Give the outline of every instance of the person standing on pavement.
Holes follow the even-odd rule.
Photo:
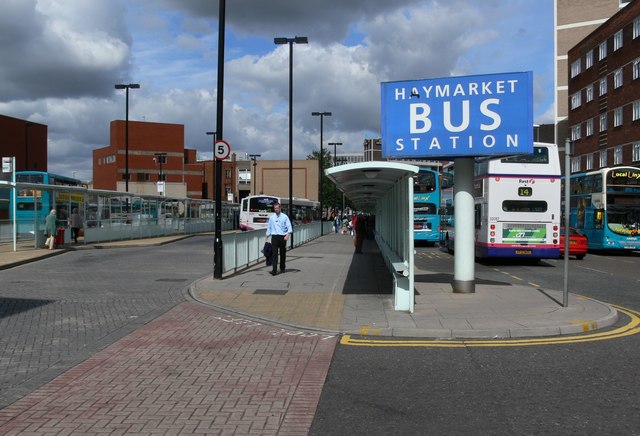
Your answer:
[[[280,273],[284,273],[286,264],[286,243],[293,231],[289,217],[285,213],[281,212],[281,206],[279,202],[276,202],[273,207],[275,213],[269,217],[266,234],[267,240],[271,236],[272,254],[272,271],[269,273],[274,276],[278,274],[277,268],[279,262],[280,268]]]
[[[78,208],[73,208],[72,213],[69,218],[69,224],[71,228],[72,232],[72,237],[75,243],[78,244],[78,238],[80,230],[83,226],[82,219],[78,212]]]
[[[45,219],[45,233],[47,237],[45,244],[45,248],[50,248],[48,249],[53,250],[55,246],[55,239],[57,230],[56,221],[57,216],[56,215],[56,210],[52,209]]]

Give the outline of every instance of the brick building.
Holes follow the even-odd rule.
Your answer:
[[[568,101],[568,51],[602,24],[628,4],[629,0],[555,0],[555,61],[556,113],[555,120],[557,135],[556,143],[563,144],[567,135]]]
[[[640,165],[640,0],[634,0],[568,51],[569,72],[568,90],[569,100],[568,128],[574,147],[571,169],[572,173],[619,165]]]
[[[2,157],[16,157],[16,171],[48,171],[47,139],[49,126],[3,115],[0,115],[0,148]]]
[[[141,194],[158,194],[160,188],[157,182],[164,181],[164,195],[176,197],[184,197],[201,198],[206,190],[203,164],[196,161],[196,150],[184,148],[184,126],[177,124],[129,121],[128,157],[129,163],[129,192]],[[95,189],[125,191],[126,155],[126,122],[122,120],[113,120],[110,125],[110,145],[93,150],[93,185]]]

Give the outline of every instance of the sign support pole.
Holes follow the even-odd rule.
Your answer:
[[[565,144],[565,148],[564,153],[565,153],[564,202],[565,206],[564,211],[564,224],[565,230],[564,253],[564,269],[563,292],[563,307],[568,307],[568,290],[569,268],[569,250],[570,238],[569,234],[570,218],[570,176],[571,142],[567,137]]]
[[[455,219],[454,262],[454,280],[452,285],[454,293],[475,293],[475,245],[474,241],[475,219],[473,190],[474,168],[474,157],[465,157],[454,159],[455,173],[454,215]]]

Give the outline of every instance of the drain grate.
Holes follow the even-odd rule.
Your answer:
[[[288,292],[287,290],[269,289],[256,289],[253,293],[253,294],[260,295],[284,295]]]

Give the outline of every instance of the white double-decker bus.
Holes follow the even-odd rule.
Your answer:
[[[559,240],[561,217],[561,175],[558,149],[555,144],[535,143],[533,153],[488,160],[476,164],[474,185],[476,241],[475,246],[476,257],[481,258],[493,257],[558,258],[560,254]],[[446,238],[447,248],[453,250],[453,223]]]
[[[273,205],[278,202],[282,204],[282,209],[289,217],[293,225],[305,224],[317,220],[319,211],[319,202],[311,200],[298,198],[293,198],[293,209],[290,214],[288,205],[289,199],[275,196],[265,195],[247,196],[241,200],[239,225],[241,230],[249,230],[266,229],[268,221],[270,215],[274,213]]]

